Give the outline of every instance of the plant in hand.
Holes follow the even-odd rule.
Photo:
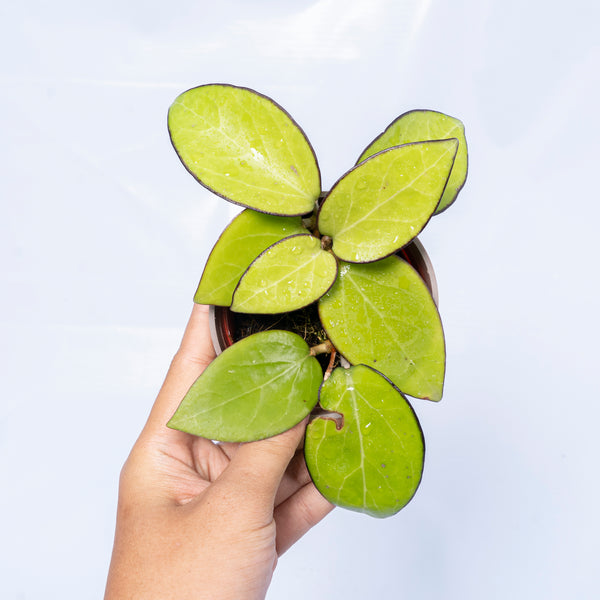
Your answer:
[[[411,264],[399,256],[401,249],[412,242],[431,218],[452,205],[467,176],[467,149],[462,122],[436,111],[418,110],[402,114],[364,150],[356,165],[340,178],[328,193],[322,193],[320,173],[315,154],[302,130],[285,111],[272,100],[249,89],[220,84],[200,86],[181,94],[169,109],[168,124],[173,145],[185,167],[204,187],[245,208],[222,233],[209,257],[194,299],[197,303],[228,307],[239,316],[280,315],[302,324],[308,314],[317,314],[310,346],[301,334],[306,325],[289,329],[267,328],[237,341],[216,358],[191,387],[168,424],[175,429],[219,441],[251,441],[269,437],[291,428],[312,412],[314,417],[306,429],[304,454],[312,479],[321,493],[334,504],[380,517],[395,514],[412,498],[421,480],[425,444],[417,416],[405,396],[438,401],[442,396],[445,368],[445,344],[441,321],[429,289]],[[329,354],[323,365],[316,356]]]

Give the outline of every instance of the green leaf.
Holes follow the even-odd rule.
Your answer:
[[[391,380],[402,392],[415,397],[438,401],[442,396],[445,367],[445,344],[441,321],[437,309],[425,284],[416,271],[403,259],[393,256],[376,263],[358,264],[341,263],[338,279],[332,288],[319,302],[319,314],[327,335],[338,351],[353,364],[366,364],[378,370]]]
[[[359,163],[376,153],[391,147],[413,142],[454,138],[459,139],[459,146],[449,180],[436,212],[440,213],[453,203],[466,180],[468,167],[468,153],[464,127],[463,123],[459,120],[439,112],[428,110],[414,110],[406,113],[391,123],[388,127],[363,153],[359,159]]]
[[[191,387],[168,424],[172,428],[214,440],[238,442],[258,440],[278,434],[292,427],[310,413],[317,401],[319,385],[322,379],[322,370],[316,358],[311,355],[306,341],[291,332],[272,330],[252,335],[229,347],[210,364]]]
[[[268,215],[247,209],[235,218],[223,232],[214,247],[208,259],[199,285],[194,298],[195,303],[230,306],[234,290],[244,272],[255,258],[274,243],[288,236],[308,232],[302,225],[300,217],[285,217]]]
[[[168,124],[172,142],[184,165],[203,185],[232,202],[264,212],[283,215],[301,215],[311,212],[320,192],[320,174],[314,153],[304,133],[286,112],[272,100],[249,89],[226,85],[211,84],[191,89],[180,95],[169,109]]]
[[[418,235],[428,221],[438,205],[454,160],[458,144],[457,140],[445,140],[404,145],[384,151],[359,164],[337,182],[323,203],[318,218],[319,231],[333,239],[333,251],[340,259],[352,262],[371,262],[392,254]]]
[[[250,266],[241,279],[234,293],[231,309],[236,312],[253,313],[279,313],[293,311],[308,305],[320,298],[332,285],[337,275],[337,261],[332,254],[321,249],[320,240],[310,235],[295,235],[276,243],[260,255]]]
[[[421,480],[424,457],[424,440],[418,420],[409,403],[383,376],[366,366],[360,365],[347,369],[337,368],[323,385],[320,394],[320,403],[323,408],[343,414],[343,426],[338,431],[334,422],[323,418],[314,419],[307,428],[305,440],[305,459],[313,481],[323,496],[336,505],[379,517],[387,517],[396,513],[408,503],[415,493]]]

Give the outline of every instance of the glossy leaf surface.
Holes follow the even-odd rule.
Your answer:
[[[323,408],[343,414],[343,427],[338,431],[333,421],[320,418],[314,420],[308,425],[305,441],[305,458],[311,477],[321,493],[334,504],[378,517],[392,516],[405,506],[414,495],[421,479],[424,457],[424,440],[417,418],[408,402],[383,376],[368,367],[360,365],[347,369],[337,368],[323,385],[320,394],[320,403]]]
[[[191,387],[169,423],[169,427],[214,440],[235,442],[258,440],[278,434],[290,428],[309,414],[317,401],[318,391],[322,378],[322,370],[316,358],[310,355],[308,346],[304,340],[291,332],[272,330],[255,334],[243,339],[227,349],[213,361]]]
[[[263,212],[285,215],[300,215],[312,211],[320,192],[320,174],[314,153],[303,132],[287,113],[272,100],[251,90],[227,85],[206,85],[186,91],[177,98],[169,110],[168,124],[172,142],[180,158],[186,167],[202,184],[231,201]]]
[[[243,274],[254,259],[271,245],[287,236],[309,232],[302,226],[300,217],[285,217],[269,215],[248,209],[238,215],[225,229],[210,254],[194,299],[197,303],[227,306],[231,304],[234,290]]]
[[[319,312],[322,323],[332,343],[352,364],[366,364],[383,373],[404,393],[412,396],[438,401],[442,396],[445,366],[445,345],[441,321],[436,307],[423,281],[415,270],[403,260],[393,256],[376,263],[364,264],[341,263],[338,279],[332,288],[319,302]]]
[[[459,120],[439,112],[427,110],[415,110],[404,114],[394,121],[361,155],[359,162],[378,152],[397,145],[436,139],[440,140],[454,138],[459,139],[459,146],[450,177],[436,213],[443,211],[455,200],[458,193],[466,181],[468,166],[468,153],[464,127],[463,123]]]
[[[333,240],[333,252],[343,260],[353,262],[371,262],[392,254],[418,235],[428,221],[438,205],[454,160],[458,143],[455,139],[411,144],[384,151],[359,164],[337,182],[323,203],[319,215],[318,223],[321,234],[330,236]]]
[[[332,254],[321,249],[320,240],[310,235],[297,235],[285,239],[271,246],[252,263],[241,279],[234,293],[231,309],[236,312],[253,313],[278,313],[292,311],[308,305],[320,298],[332,286],[337,274],[337,261]]]

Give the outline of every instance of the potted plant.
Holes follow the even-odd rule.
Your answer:
[[[322,193],[319,167],[313,150],[302,130],[284,110],[272,100],[247,88],[211,83],[181,93],[169,109],[168,126],[173,146],[187,170],[203,185],[225,199],[245,207],[220,236],[207,261],[194,301],[227,308],[250,329],[217,357],[192,386],[167,425],[176,429],[215,440],[243,442],[265,438],[289,429],[312,412],[313,417],[306,429],[304,452],[310,474],[321,493],[337,505],[381,517],[395,514],[413,497],[422,477],[425,441],[415,413],[405,396],[438,401],[442,396],[445,367],[445,344],[441,321],[430,289],[408,260],[407,250],[430,219],[453,203],[467,176],[467,149],[462,122],[436,111],[418,110],[401,115],[365,149],[354,166],[326,193]]]

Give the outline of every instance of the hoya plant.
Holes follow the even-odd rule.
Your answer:
[[[290,115],[271,99],[252,90],[231,85],[213,84],[193,88],[178,96],[168,111],[168,126],[173,146],[187,170],[204,186],[230,202],[246,207],[221,234],[207,261],[194,300],[198,303],[227,307],[239,322],[260,324],[222,352],[190,388],[169,423],[169,427],[214,440],[240,442],[262,439],[289,429],[312,413],[303,444],[306,462],[313,481],[323,495],[337,505],[379,517],[393,515],[411,500],[422,478],[425,442],[416,414],[405,396],[438,402],[442,397],[445,369],[445,340],[437,307],[426,284],[402,253],[432,218],[453,204],[467,176],[467,149],[462,122],[431,110],[415,110],[401,115],[361,153],[357,161],[327,192],[322,192],[319,166],[307,137]]]

